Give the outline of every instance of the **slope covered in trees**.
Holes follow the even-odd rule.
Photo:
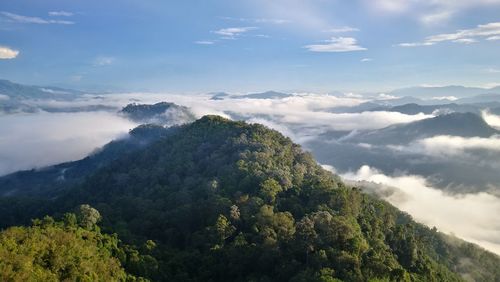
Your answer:
[[[161,102],[154,104],[130,104],[123,108],[120,113],[129,119],[135,122],[157,124],[167,126],[179,125],[195,121],[196,118],[189,108],[172,103],[166,102]]]
[[[99,212],[87,205],[81,205],[77,214],[70,213],[64,214],[64,220],[57,222],[52,218],[47,216],[40,220],[34,220],[31,227],[12,227],[0,232],[0,281],[137,281],[136,277],[129,274],[124,270],[120,261],[116,256],[126,257],[126,253],[120,246],[116,236],[102,234],[96,224],[100,217]]]
[[[94,152],[88,156],[80,160],[68,162],[40,169],[35,169],[17,172],[0,177],[0,196],[36,197],[47,198],[53,197],[62,190],[82,182],[85,178],[93,173],[101,167],[103,167],[126,154],[133,152],[175,131],[176,127],[168,128],[158,125],[147,124],[138,126],[129,132],[128,136],[121,139],[115,140],[107,144],[102,148]]]
[[[34,217],[44,214],[61,214],[81,204],[89,203],[103,214],[102,229],[105,233],[117,233],[120,239],[140,250],[132,264],[127,258],[123,265],[131,274],[157,281],[461,281],[464,276],[481,281],[498,281],[500,277],[500,260],[495,256],[471,244],[458,240],[452,240],[445,235],[416,223],[409,217],[388,204],[342,183],[339,178],[321,168],[311,156],[278,132],[257,124],[230,121],[216,116],[207,116],[195,122],[181,127],[173,133],[144,148],[121,157],[100,169],[76,187],[66,189],[48,204],[32,212]]]

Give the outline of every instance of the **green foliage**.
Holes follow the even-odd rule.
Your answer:
[[[50,217],[46,217],[41,220],[34,220],[32,227],[12,227],[0,233],[0,281],[7,281],[132,281],[137,280],[132,276],[126,273],[118,259],[112,255],[119,250],[117,237],[102,234],[98,231],[85,229],[78,227],[75,214],[66,214],[64,222],[56,222]]]
[[[335,176],[321,168],[308,153],[279,133],[261,125],[230,121],[216,116],[207,116],[191,124],[180,127],[176,132],[137,152],[124,156],[99,170],[78,187],[67,189],[67,193],[54,200],[47,213],[61,213],[88,202],[102,213],[101,227],[104,232],[117,233],[126,244],[116,255],[131,274],[159,281],[461,281],[459,274],[466,274],[482,281],[499,281],[499,258],[473,247],[465,249],[462,243],[451,244],[441,234],[416,223],[408,216],[386,203],[345,185]],[[95,225],[100,217],[90,209],[84,207],[79,216],[65,216],[65,223],[74,225],[77,218],[87,232],[99,232]],[[478,270],[455,267],[463,257],[473,261]],[[141,246],[138,250],[130,246]]]
[[[76,213],[77,219],[81,227],[88,229],[93,229],[101,219],[101,215],[98,211],[87,204],[83,204],[78,207]]]

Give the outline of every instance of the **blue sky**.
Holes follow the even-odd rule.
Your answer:
[[[440,85],[493,86],[500,82],[500,0],[238,0],[191,0],[175,1],[141,0],[100,1],[90,0],[30,0],[2,0],[0,7],[0,77],[27,84],[54,85],[93,90],[168,91],[195,92],[223,91],[242,92],[270,90],[293,91],[384,91],[401,87],[420,85]]]

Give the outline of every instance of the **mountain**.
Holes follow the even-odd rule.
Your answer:
[[[474,87],[454,86],[445,86],[439,87],[414,87],[399,89],[390,92],[390,95],[402,97],[405,96],[410,96],[422,98],[449,97],[453,96],[454,97],[461,98],[483,94],[490,93],[495,93],[500,94],[500,89],[496,88],[490,88],[492,89]]]
[[[235,99],[245,99],[243,98],[252,99],[281,99],[294,96],[291,94],[284,93],[273,91],[268,91],[266,92],[260,93],[256,93],[248,94],[244,95],[234,96]]]
[[[364,143],[381,145],[394,144],[407,144],[415,140],[440,135],[448,135],[466,137],[482,137],[486,138],[491,136],[500,132],[490,126],[479,116],[473,113],[449,113],[431,118],[413,122],[406,124],[397,124],[381,129],[366,131],[362,131],[342,138],[342,142],[359,143]]]
[[[410,97],[405,97],[405,98],[390,100],[386,102],[379,101],[375,102],[366,102],[356,106],[344,107],[336,107],[331,109],[330,112],[339,113],[359,113],[367,111],[382,111],[397,112],[409,115],[413,115],[421,113],[428,114],[438,113],[439,114],[454,112],[463,112],[461,113],[469,112],[479,114],[484,109],[489,107],[481,104],[461,104],[453,103],[433,104],[429,102],[424,102],[417,99],[418,103],[401,103],[411,101],[414,99]]]
[[[425,101],[419,98],[416,98],[412,96],[404,96],[397,98],[393,99],[389,99],[377,101],[380,104],[384,107],[398,106],[406,104],[416,104],[423,105],[429,102]]]
[[[389,107],[386,107],[378,103],[372,102],[365,102],[355,106],[347,106],[335,107],[328,110],[329,112],[336,113],[360,113],[365,111],[369,111],[384,110]]]
[[[37,102],[44,100],[70,101],[79,98],[84,92],[56,87],[23,85],[6,80],[0,80],[0,113],[10,114],[23,112],[24,113],[34,113],[41,110],[49,112],[72,112],[83,111],[106,110],[114,110],[114,108],[101,105],[96,105],[80,106],[63,108],[55,106],[50,106],[50,103],[38,105]]]
[[[179,125],[182,124],[192,122],[196,119],[194,114],[186,107],[177,105],[176,103],[161,102],[152,105],[148,104],[129,104],[120,111],[120,114],[133,121],[140,123],[158,124],[165,126]]]
[[[409,115],[413,115],[421,113],[427,114],[440,113],[460,112],[464,113],[468,112],[473,113],[480,114],[481,110],[481,107],[476,105],[470,104],[461,104],[461,105],[454,103],[434,105],[420,105],[415,103],[406,104],[392,107],[390,108],[384,109],[385,111],[398,112]]]
[[[257,124],[230,121],[216,116],[206,116],[193,123],[181,126],[174,132],[132,153],[121,156],[90,175],[80,184],[66,189],[42,205],[31,205],[39,209],[33,212],[34,217],[44,214],[61,214],[84,204],[89,204],[97,209],[103,217],[100,226],[104,232],[116,233],[125,244],[141,247],[131,259],[120,259],[128,273],[157,281],[461,281],[461,276],[480,281],[498,281],[500,277],[500,258],[468,243],[450,237],[415,222],[408,216],[387,203],[345,184],[336,176],[322,169],[311,156],[278,132]],[[7,197],[0,200],[0,225],[5,219],[27,214],[20,199]]]
[[[130,131],[128,137],[110,142],[101,149],[81,160],[64,163],[53,166],[43,168],[17,172],[4,176],[0,177],[0,196],[35,197],[50,198],[71,186],[82,182],[88,176],[100,168],[125,155],[135,151],[175,131],[175,127],[167,129],[161,126],[155,125],[142,125]]]
[[[9,100],[37,99],[72,99],[78,95],[83,94],[83,92],[55,87],[30,86],[14,83],[10,81],[6,80],[0,80],[0,94],[4,96],[9,97]]]
[[[489,94],[484,94],[471,97],[467,97],[458,100],[455,102],[464,104],[467,103],[489,103],[493,102],[498,104],[499,102],[500,104],[500,94],[493,93]]]
[[[213,93],[208,93],[213,96],[209,99],[214,100],[224,100],[226,98],[230,97],[230,94],[223,92],[217,92]]]

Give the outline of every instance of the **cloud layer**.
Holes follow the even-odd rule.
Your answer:
[[[482,193],[458,195],[450,195],[429,185],[426,179],[420,176],[412,175],[405,175],[389,176],[381,173],[377,170],[368,166],[363,166],[357,172],[341,175],[346,179],[357,181],[366,181],[378,184],[363,183],[367,190],[380,196],[399,208],[413,216],[416,220],[429,226],[435,226],[442,232],[454,234],[461,238],[479,245],[500,255],[500,223],[497,218],[500,213],[500,198],[487,193]]]
[[[469,29],[459,30],[453,33],[439,34],[426,37],[424,41],[420,42],[406,43],[402,43],[398,46],[405,47],[430,46],[440,43],[447,42],[452,42],[466,44],[475,43],[480,39],[493,40],[497,40],[497,37],[500,38],[500,22],[494,22],[486,24],[482,25],[479,25],[475,28]]]
[[[500,130],[500,116],[496,115],[493,114],[486,110],[482,112],[482,116],[485,121],[486,122],[491,126],[496,128]]]
[[[113,114],[100,112],[92,112],[90,113],[72,113],[54,114],[44,113],[0,116],[0,175],[20,170],[35,168],[72,160],[82,159],[95,149],[122,135],[136,125]]]
[[[490,158],[492,154],[500,154],[500,135],[494,135],[488,138],[478,137],[466,137],[443,135],[435,136],[416,140],[405,146],[389,146],[389,148],[404,152],[413,153],[443,158],[454,157],[473,157],[472,151],[476,151],[481,150],[489,152]]]
[[[465,12],[469,9],[480,7],[494,7],[500,5],[500,0],[477,0],[473,1],[469,0],[392,0],[365,0],[366,5],[379,13],[381,12],[393,14],[407,14],[418,19],[422,23],[426,25],[431,25],[444,23],[457,14]]]

